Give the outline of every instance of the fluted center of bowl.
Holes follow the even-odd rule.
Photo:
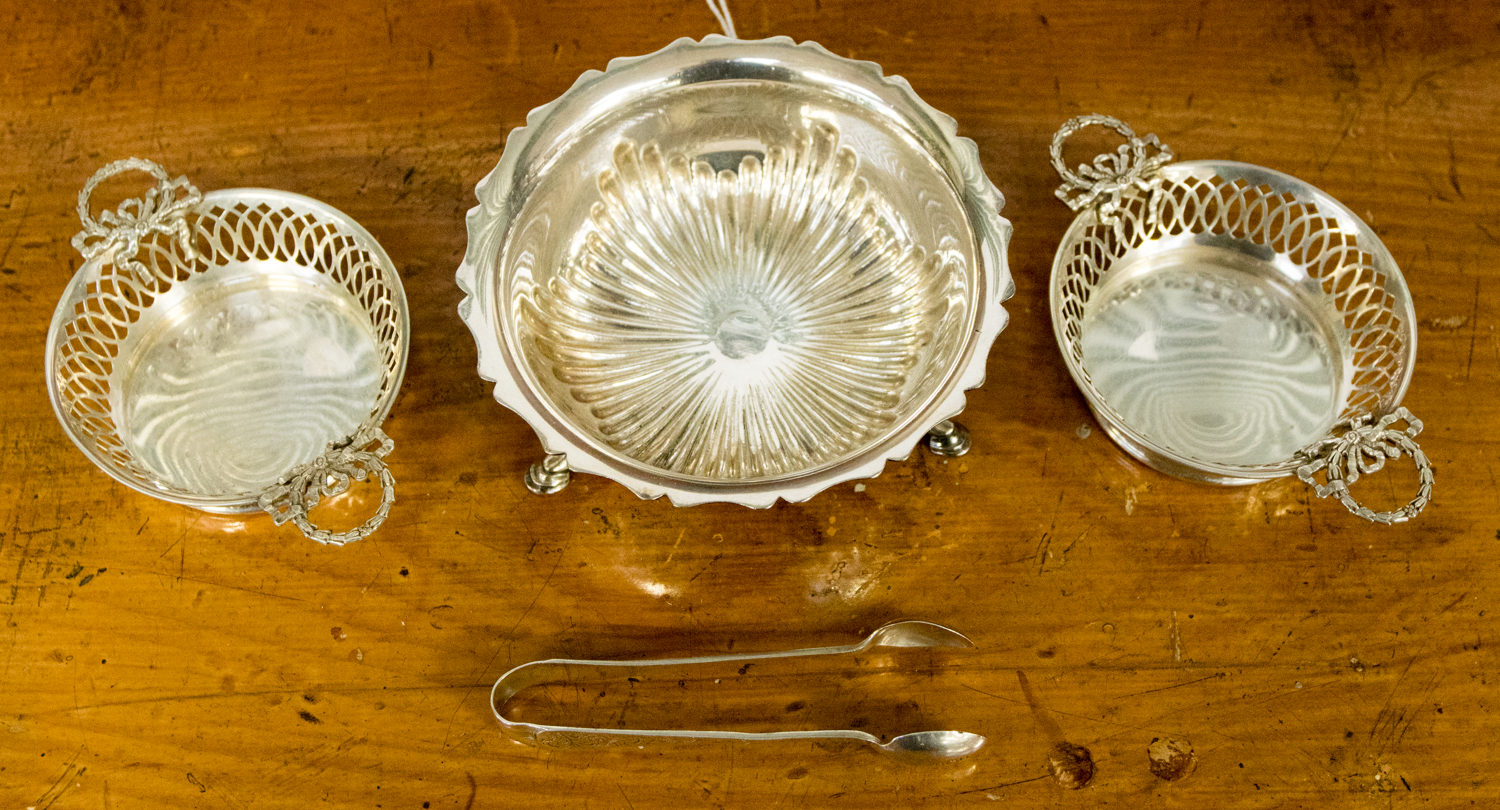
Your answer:
[[[561,266],[522,299],[521,314],[534,341],[533,365],[557,401],[592,437],[626,456],[670,473],[723,481],[760,480],[799,473],[845,458],[880,439],[918,406],[964,339],[968,278],[963,254],[922,244],[887,195],[895,192],[865,179],[859,158],[830,123],[815,121],[757,149],[743,149],[736,166],[669,151],[656,142],[620,140],[596,181],[599,197],[573,236]],[[937,190],[917,194],[928,210],[945,210]]]

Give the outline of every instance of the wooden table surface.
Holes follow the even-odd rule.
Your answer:
[[[1500,446],[1500,13],[1492,3],[1246,2],[891,3],[860,0],[732,1],[741,36],[791,35],[899,73],[976,143],[1014,224],[1012,317],[962,418],[977,439],[969,456],[948,462],[921,451],[871,480],[758,512],[727,504],[679,509],[587,475],[552,497],[531,496],[520,479],[541,448],[528,426],[493,400],[456,309],[465,212],[512,129],[586,70],[717,29],[700,1],[120,3],[12,3],[4,15],[0,197],[0,805],[7,808],[258,807],[958,807],[1488,807],[1500,796],[1494,612],[1500,592]],[[1420,441],[1437,466],[1437,498],[1417,522],[1370,526],[1291,479],[1229,489],[1174,480],[1132,461],[1102,434],[1066,371],[1051,333],[1045,289],[1053,252],[1073,214],[1056,200],[1046,147],[1059,124],[1080,112],[1110,112],[1162,137],[1184,158],[1230,158],[1276,168],[1324,188],[1374,225],[1408,277],[1420,319],[1416,371],[1405,403],[1428,423]],[[206,189],[259,185],[317,196],[365,224],[396,261],[409,296],[413,337],[404,388],[387,422],[399,499],[377,536],[343,548],[321,547],[263,516],[228,520],[150,499],[110,480],[68,442],[48,404],[43,333],[73,268],[76,191],[105,162],[132,155],[155,159]],[[791,664],[663,690],[542,693],[530,705],[604,723],[684,722],[750,729],[855,725],[885,735],[932,727],[981,732],[990,745],[959,762],[913,764],[874,750],[797,741],[552,752],[506,741],[486,704],[490,684],[512,666],[545,657],[650,657],[847,643],[892,618],[928,618],[968,633],[975,650]],[[1048,753],[1062,740],[1088,749],[1098,772],[1082,790],[1067,791],[1049,774]],[[1147,749],[1157,738],[1190,744],[1197,767],[1177,781],[1154,776]],[[1394,506],[1416,479],[1406,467],[1360,490]]]

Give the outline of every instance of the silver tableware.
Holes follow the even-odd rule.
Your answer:
[[[944,626],[929,622],[908,620],[888,623],[875,630],[860,642],[849,645],[787,650],[755,654],[721,655],[637,661],[550,659],[523,664],[502,675],[492,687],[491,706],[505,734],[517,742],[553,748],[604,748],[636,745],[652,738],[758,741],[809,739],[841,739],[869,743],[887,752],[939,759],[957,758],[977,752],[986,742],[982,735],[952,730],[915,732],[895,736],[884,742],[872,734],[854,729],[739,732],[716,730],[684,730],[593,728],[515,721],[505,715],[506,706],[521,690],[547,684],[576,682],[581,671],[626,677],[630,672],[645,678],[649,669],[733,662],[752,662],[783,658],[858,654],[879,648],[972,648],[969,638]]]
[[[1410,381],[1416,349],[1415,317],[1410,294],[1396,262],[1372,230],[1345,206],[1305,182],[1269,169],[1230,161],[1171,162],[1175,154],[1152,134],[1142,138],[1118,119],[1092,114],[1072,119],[1059,130],[1052,144],[1052,163],[1065,182],[1056,194],[1079,213],[1061,242],[1053,265],[1050,298],[1055,334],[1070,371],[1108,435],[1130,454],[1160,471],[1208,483],[1245,484],[1295,473],[1321,496],[1335,495],[1352,513],[1372,521],[1397,524],[1418,515],[1432,496],[1433,466],[1413,440],[1423,425],[1399,404]],[[1405,452],[1418,466],[1419,490],[1409,504],[1391,512],[1376,512],[1354,501],[1348,486]],[[1074,133],[1093,125],[1114,128],[1127,143],[1072,172],[1062,158],[1063,143]]]
[[[534,492],[556,491],[575,470],[611,477],[647,499],[666,495],[678,505],[724,500],[755,507],[805,499],[840,481],[877,475],[887,459],[901,459],[936,426],[933,450],[957,455],[969,447],[964,428],[948,421],[963,408],[965,390],[982,384],[988,350],[1007,319],[1001,302],[1014,292],[1005,257],[1011,226],[999,213],[1004,199],[982,173],[975,144],[957,135],[955,122],[922,102],[902,78],[784,37],[749,42],[711,35],[700,41],[683,39],[650,56],[612,60],[605,72],[588,71],[560,98],[531,112],[525,127],[511,132],[498,167],[476,187],[479,203],[468,215],[469,245],[456,279],[467,296],[458,310],[478,343],[480,376],[495,383],[495,397],[535,428],[549,457],[526,476]]]
[[[339,545],[366,536],[383,522],[394,499],[394,480],[382,460],[393,444],[380,428],[403,379],[410,327],[402,285],[389,258],[363,226],[324,203],[297,194],[263,189],[233,189],[201,193],[182,176],[173,180],[157,163],[133,158],[108,164],[91,178],[79,195],[78,212],[84,228],[72,241],[86,259],[59,301],[48,335],[46,365],[50,398],[66,433],[91,460],[115,479],[148,495],[215,513],[236,514],[263,508],[279,525],[290,519],[312,540]],[[306,510],[372,475],[381,484],[382,500],[375,514],[352,531],[337,534],[312,525]],[[89,197],[103,180],[130,171],[147,172],[157,184],[140,199],[131,199],[94,219]]]

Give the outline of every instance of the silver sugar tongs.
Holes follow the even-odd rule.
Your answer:
[[[870,733],[849,729],[766,732],[589,728],[521,722],[508,719],[502,711],[512,697],[527,687],[555,682],[546,675],[554,667],[581,666],[630,668],[760,660],[795,657],[854,654],[878,647],[903,648],[973,647],[972,642],[962,634],[941,625],[923,621],[897,621],[881,626],[860,642],[849,645],[801,649],[751,654],[737,654],[637,661],[550,659],[520,665],[499,678],[492,689],[491,706],[506,735],[520,742],[556,748],[602,748],[637,744],[641,738],[673,738],[743,740],[844,739],[866,742],[888,752],[947,759],[970,755],[985,745],[985,736],[959,731],[924,731],[899,735],[884,743]]]

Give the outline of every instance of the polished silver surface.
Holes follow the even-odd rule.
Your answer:
[[[571,472],[567,466],[566,456],[562,454],[550,454],[543,461],[531,465],[526,473],[524,481],[528,489],[535,494],[544,495],[556,493],[565,488],[571,479]]]
[[[918,758],[953,759],[977,752],[986,742],[982,735],[957,731],[926,731],[898,735],[884,742],[870,733],[851,729],[744,732],[705,730],[591,728],[516,721],[506,717],[506,705],[524,689],[554,683],[575,683],[583,670],[620,676],[633,672],[642,675],[654,668],[698,665],[729,662],[751,662],[794,657],[852,655],[877,648],[966,648],[974,646],[964,635],[936,623],[909,620],[887,623],[856,644],[739,655],[720,655],[638,661],[551,659],[522,664],[501,676],[492,687],[491,706],[505,734],[518,742],[553,748],[603,748],[639,745],[651,738],[710,739],[757,741],[808,739],[842,739],[868,743],[890,753],[912,755]]]
[[[1406,283],[1390,254],[1368,226],[1336,200],[1300,180],[1268,169],[1226,161],[1169,162],[1175,155],[1153,135],[1142,138],[1117,119],[1092,114],[1068,121],[1053,140],[1052,161],[1065,182],[1057,195],[1080,213],[1064,237],[1054,261],[1050,298],[1055,333],[1070,371],[1108,434],[1132,455],[1164,472],[1203,481],[1236,485],[1295,473],[1317,486],[1320,497],[1335,493],[1357,516],[1382,523],[1402,522],[1418,513],[1431,497],[1431,464],[1410,440],[1422,426],[1412,419],[1406,432],[1386,430],[1392,422],[1409,417],[1399,406],[1415,359],[1415,317]],[[1411,504],[1388,513],[1355,505],[1346,485],[1404,451],[1413,457],[1419,471],[1419,492]],[[1072,134],[1093,125],[1114,128],[1127,143],[1072,172],[1062,159],[1063,144]],[[1327,476],[1326,487],[1310,480],[1320,470]],[[1380,419],[1376,432],[1364,423]]]
[[[478,186],[479,205],[469,215],[470,246],[457,280],[468,296],[459,307],[479,346],[481,376],[496,383],[495,396],[536,428],[548,453],[565,455],[569,469],[613,477],[646,498],[667,494],[678,505],[718,500],[767,507],[779,498],[802,500],[839,481],[877,474],[886,460],[904,458],[931,427],[963,409],[963,390],[982,384],[985,355],[1007,318],[1000,303],[1014,290],[1004,259],[1011,226],[998,214],[1004,200],[981,172],[973,142],[957,137],[954,121],[922,103],[900,78],[786,38],[749,42],[711,36],[700,42],[681,40],[651,56],[614,60],[605,73],[588,72],[562,97],[528,115],[527,127],[512,132],[498,168]]]
[[[403,376],[409,331],[404,293],[389,258],[362,227],[328,205],[287,192],[243,188],[204,194],[149,161],[129,159],[101,168],[80,193],[79,213],[85,229],[73,240],[87,260],[71,281],[54,315],[48,339],[47,372],[53,406],[72,440],[99,466],[119,481],[155,497],[223,514],[265,508],[279,524],[290,519],[320,543],[342,543],[365,536],[382,522],[394,496],[393,482],[382,461],[391,443],[379,429]],[[329,533],[308,523],[306,509],[372,475],[382,483],[382,503],[375,516],[351,532]],[[89,199],[101,181],[133,171],[147,172],[156,182],[147,194],[93,218]]]
[[[926,437],[926,444],[931,451],[938,455],[946,457],[959,457],[968,453],[972,446],[972,440],[968,429],[961,424],[950,420],[944,420],[933,427]]]

